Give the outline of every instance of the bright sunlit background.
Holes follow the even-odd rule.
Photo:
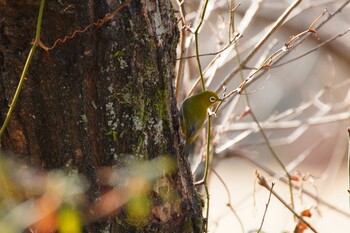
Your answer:
[[[319,232],[347,232],[350,227],[347,163],[347,129],[350,125],[350,81],[349,77],[350,49],[350,34],[346,34],[350,26],[350,7],[346,6],[319,29],[315,35],[311,35],[286,56],[264,73],[260,72],[256,76],[261,75],[256,82],[247,88],[248,97],[253,111],[264,129],[273,148],[292,176],[297,176],[301,180],[292,182],[302,188],[294,189],[295,210],[298,214],[305,209],[311,208],[312,218],[304,218]],[[286,175],[272,156],[255,123],[249,114],[242,116],[247,106],[243,95],[233,95],[219,110],[213,122],[215,130],[212,139],[216,154],[211,164],[215,172],[210,172],[210,207],[209,232],[243,232],[247,232],[259,229],[269,196],[269,191],[258,185],[255,173],[257,169],[270,183],[275,182],[274,191],[280,195],[286,203],[290,204],[289,188],[286,184],[277,179]],[[273,24],[294,1],[233,1],[235,5],[240,4],[234,12],[235,33],[241,33],[242,37],[234,44],[218,54],[229,43],[230,11],[231,1],[209,1],[198,36],[199,54],[213,54],[200,57],[207,88],[213,90],[218,90],[221,96],[223,89],[221,85],[225,80],[226,94],[237,88],[240,83],[251,74],[252,69],[246,69],[232,76],[232,71],[236,69],[238,62],[243,60],[266,34]],[[319,25],[348,1],[304,1],[295,8],[282,26],[277,29],[250,61],[245,65],[249,68],[257,68],[270,55],[282,47],[293,36],[305,31],[318,16],[327,8],[327,12],[315,25]],[[195,55],[195,44],[193,31],[197,28],[205,1],[186,1],[182,8],[186,26],[192,27],[192,31],[183,29],[183,43],[179,45],[178,56],[184,58]],[[263,231],[269,233],[293,232],[297,223],[288,209],[272,195],[264,221]],[[182,60],[179,64],[178,72],[183,79],[178,85],[178,104],[188,95],[199,76],[196,58]],[[197,140],[198,146],[192,161],[195,170],[199,158],[205,155],[205,129]],[[309,51],[337,35],[337,39],[324,45],[308,55],[279,67],[274,67]],[[236,214],[227,206],[229,199]],[[193,91],[198,92],[201,88],[200,83]]]

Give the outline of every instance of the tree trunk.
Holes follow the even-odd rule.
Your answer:
[[[152,205],[147,224],[141,226],[129,221],[123,211],[118,210],[119,215],[90,224],[85,228],[87,232],[133,232],[201,232],[202,222],[200,201],[194,188],[190,169],[186,158],[181,155],[180,147],[179,128],[173,82],[178,31],[174,14],[170,1],[132,1],[128,4],[103,25],[95,26],[81,33],[76,30],[96,22],[118,7],[117,1],[95,0],[70,0],[66,1],[47,1],[44,10],[41,39],[45,45],[52,44],[58,39],[75,32],[73,38],[57,44],[55,48],[47,52],[38,48],[29,70],[18,102],[5,134],[1,139],[1,149],[10,152],[36,166],[48,170],[69,165],[78,169],[90,181],[89,198],[93,202],[103,191],[97,179],[98,167],[116,165],[119,169],[126,158],[143,159],[149,160],[166,155],[175,159],[178,168],[173,173],[162,177],[162,185],[178,194],[175,199],[159,201],[155,194],[161,187],[156,187],[161,182],[154,182],[152,189],[153,195],[149,194]],[[0,82],[1,122],[3,122],[14,94],[18,81],[35,34],[38,11],[40,1],[4,1],[0,2],[0,58],[1,78]]]

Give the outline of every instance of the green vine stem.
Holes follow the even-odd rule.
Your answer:
[[[24,83],[25,77],[27,73],[32,59],[40,37],[42,19],[45,0],[41,0],[40,5],[38,19],[36,29],[36,36],[33,44],[31,49],[29,53],[25,64],[18,84],[12,102],[10,106],[3,124],[1,127],[0,132],[0,141],[10,120],[11,117],[17,102]]]
[[[207,143],[206,150],[205,167],[203,179],[195,183],[195,186],[204,185],[206,197],[206,221],[206,228],[205,232],[208,232],[208,227],[209,209],[209,205],[210,199],[209,190],[207,182],[209,172],[210,156],[210,138],[211,132],[211,115],[208,115],[207,126]]]
[[[195,41],[196,59],[198,64],[198,68],[199,70],[202,87],[203,90],[206,90],[203,74],[203,73],[200,61],[199,54],[198,34],[199,30],[202,25],[206,11],[206,10],[209,0],[206,0],[206,3],[205,1],[203,9],[199,24],[198,25],[194,33],[195,33]]]

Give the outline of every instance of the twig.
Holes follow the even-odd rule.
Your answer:
[[[208,232],[208,227],[209,209],[209,204],[210,198],[208,186],[207,181],[208,176],[209,172],[210,156],[210,143],[211,125],[211,117],[212,116],[208,115],[207,126],[207,146],[205,164],[205,169],[203,179],[195,183],[196,186],[200,185],[204,185],[206,196],[207,201],[206,216],[206,232]]]
[[[239,4],[230,10],[230,16],[231,14],[230,21],[230,27],[229,32],[230,34],[228,38],[229,38],[229,41],[220,51],[212,53],[202,54],[198,56],[202,56],[215,55],[217,56],[211,60],[211,61],[204,71],[203,74],[204,75],[209,68],[217,61],[220,56],[222,52],[226,51],[227,49],[231,47],[231,45],[235,44],[237,40],[241,38],[242,37],[242,33],[233,33],[234,29],[232,29],[233,25],[232,23],[233,15],[234,11],[240,6],[240,2]],[[189,94],[191,94],[198,84],[200,82],[201,82],[204,77],[200,75],[198,79],[195,82],[190,90]],[[233,7],[233,3],[231,1],[231,7]],[[192,58],[192,56],[188,56],[190,57],[185,57],[188,58]]]
[[[308,126],[317,125],[337,122],[340,121],[345,121],[349,120],[350,116],[350,112],[346,111],[347,112],[342,112],[335,114],[325,116],[321,117],[312,117],[305,120],[306,121],[296,120],[284,121],[272,122],[266,121],[268,122],[260,122],[261,127],[265,130],[268,129],[282,129],[297,128],[303,125],[310,125]],[[233,125],[230,125],[227,129],[227,131],[231,131],[244,130],[250,129],[256,131],[258,130],[258,127],[255,122],[238,122]]]
[[[206,0],[203,7],[202,13],[200,19],[200,21],[194,33],[195,35],[195,45],[196,57],[198,65],[199,73],[201,78],[202,90],[206,90],[203,74],[201,64],[199,57],[199,50],[198,37],[198,33],[201,26],[203,22],[206,11],[206,10],[209,0]]]
[[[333,12],[331,13],[328,12],[328,17],[313,29],[316,30],[316,31],[322,27],[324,25],[337,14],[343,10],[350,2],[350,0],[345,1],[342,5]],[[289,52],[296,48],[297,47],[301,44],[302,44],[305,39],[307,39],[310,34],[307,34],[294,43],[293,47],[289,50]],[[285,53],[283,54],[272,62],[273,65],[285,57],[288,53]],[[258,75],[254,78],[257,79],[265,73],[264,71]]]
[[[211,142],[210,144],[211,132],[211,117],[208,113],[207,131],[207,148],[206,153],[205,168],[205,172],[203,181],[204,183],[207,198],[207,202],[206,217],[207,221],[206,228],[206,232],[208,232],[209,213],[210,199],[209,191],[207,181],[208,176],[209,172],[210,156],[210,148]]]
[[[181,20],[182,28],[180,32],[180,41],[179,45],[180,49],[180,57],[182,57],[183,51],[184,53],[185,36],[185,26],[186,24],[184,11],[183,7],[184,3],[184,0],[180,1],[181,0],[177,0],[177,4],[178,3]],[[179,90],[180,84],[183,80],[181,79],[183,70],[183,61],[181,58],[179,62],[178,65],[177,74],[175,84],[176,82],[176,89],[175,87],[176,95],[176,99],[180,98],[179,97]]]
[[[262,136],[270,152],[274,158],[276,160],[283,170],[288,179],[288,183],[290,196],[292,209],[294,209],[294,205],[293,188],[291,178],[291,176],[283,163],[275,151],[272,147],[266,134],[264,130],[261,126],[257,118],[253,112],[251,110],[250,114],[257,125]],[[250,106],[249,101],[248,99],[248,106]]]
[[[313,96],[311,100],[303,103],[297,107],[288,109],[283,112],[276,115],[275,114],[271,116],[264,122],[260,122],[261,126],[265,129],[275,129],[292,128],[296,128],[305,125],[311,126],[314,125],[330,123],[340,121],[348,120],[350,117],[350,112],[346,111],[349,105],[348,101],[343,101],[342,104],[338,104],[332,103],[331,108],[338,111],[346,107],[346,110],[333,115],[312,117],[309,118],[304,121],[296,120],[282,121],[282,119],[288,117],[289,119],[297,117],[307,109],[313,106],[320,108],[316,102],[326,91],[330,91],[332,89],[338,89],[350,84],[348,81],[342,82],[336,85],[332,85],[333,80],[335,77],[334,67],[331,72],[331,80],[321,89]],[[235,124],[231,124],[228,126],[220,126],[220,132],[226,131],[251,130],[254,132],[258,130],[258,128],[255,122],[236,122]],[[228,121],[226,119],[224,122]]]
[[[297,60],[314,52],[323,46],[332,42],[338,38],[343,36],[349,32],[350,30],[350,28],[347,29],[347,30],[323,42],[306,52],[296,57],[282,63],[276,64],[277,65],[272,65],[271,68],[274,68],[282,66],[288,64]]]
[[[254,76],[259,72],[265,68],[267,68],[270,70],[271,63],[279,57],[287,52],[293,48],[293,45],[297,39],[306,34],[312,33],[315,34],[317,30],[313,29],[314,26],[320,19],[322,17],[328,12],[324,11],[321,15],[316,18],[310,25],[308,29],[296,35],[289,39],[289,41],[285,43],[283,47],[276,51],[271,55],[261,64],[259,68],[255,70],[252,74],[248,75],[250,76],[244,80],[239,86],[237,92],[239,94],[241,94],[242,89],[244,88],[247,83],[251,82]]]
[[[319,201],[319,203],[340,214],[347,217],[348,218],[350,218],[350,213],[342,210],[330,203],[326,201],[307,190],[303,190],[303,193],[312,198]],[[270,176],[273,177],[278,177],[278,175],[272,170],[270,168],[263,165],[259,163],[255,160],[244,155],[235,153],[235,157],[236,156],[238,155],[239,157],[244,159],[253,164],[264,171],[265,172]],[[287,183],[288,182],[286,178],[284,177],[280,177],[279,175],[279,180],[285,183]],[[294,189],[295,188],[300,188],[295,184],[293,184]]]
[[[260,122],[262,128],[266,130],[271,129],[299,128],[295,132],[288,136],[288,140],[280,137],[277,141],[284,144],[291,143],[304,131],[309,127],[314,125],[332,123],[332,122],[345,121],[350,119],[350,112],[346,110],[348,109],[349,101],[343,101],[342,104],[337,104],[333,103],[332,105],[322,103],[319,99],[325,92],[334,89],[344,88],[344,86],[349,84],[350,82],[342,82],[336,85],[332,86],[332,81],[335,76],[335,72],[332,68],[331,75],[332,77],[328,84],[321,89],[313,96],[311,100],[302,104],[296,108],[291,108],[277,115],[273,115],[263,122]],[[231,124],[227,126],[222,124],[217,127],[219,132],[227,132],[245,130],[236,137],[220,146],[216,151],[217,153],[228,148],[231,145],[239,140],[240,141],[254,132],[258,131],[259,129],[255,122],[242,123],[236,122],[235,124]],[[282,119],[287,117],[290,119],[298,116],[307,109],[311,107],[312,106],[321,109],[314,116],[309,118],[304,121],[296,120],[282,121]],[[336,114],[328,115],[323,115],[331,110],[339,111],[343,111]],[[271,140],[271,144],[277,144],[276,140]],[[230,114],[230,110],[226,112]],[[227,118],[224,122],[228,122]],[[256,145],[257,141],[253,144]]]
[[[260,227],[259,228],[257,233],[260,233],[262,229],[263,225],[266,215],[269,204],[271,199],[271,195],[273,190],[273,188],[275,184],[276,183],[273,183],[272,182],[271,187],[267,203],[266,204],[265,209],[261,223]]]
[[[228,123],[232,120],[232,116],[235,114],[233,112],[237,103],[239,99],[235,98],[230,101],[229,109],[225,109],[225,113],[221,122],[225,122],[225,124],[221,124],[216,132],[219,132],[216,136],[214,140],[215,142],[221,133],[225,131],[223,130],[226,129],[231,126],[236,124],[239,122],[236,122],[233,124]],[[277,44],[277,40],[274,40],[269,44],[268,49],[265,53],[262,54],[261,57],[257,63],[257,64],[261,64],[262,61],[266,60],[266,58],[270,52],[271,49]],[[236,49],[236,57],[239,64],[239,57],[238,48],[234,48]],[[223,103],[224,102],[220,102],[216,109],[213,111],[215,112],[220,108]],[[226,88],[224,87],[223,100],[226,96]],[[249,109],[246,110],[243,114],[248,113],[249,113]],[[243,75],[241,71],[241,80],[243,80]],[[254,125],[256,125],[255,122]]]
[[[271,64],[277,59],[284,55],[293,48],[294,48],[295,41],[304,35],[310,33],[315,34],[317,30],[313,28],[316,23],[328,12],[324,11],[321,15],[316,18],[310,25],[308,29],[302,32],[297,35],[292,37],[289,41],[285,43],[283,47],[278,50],[271,55],[252,73],[235,89],[228,94],[224,99],[228,98],[233,95],[236,94],[241,94],[243,90],[244,89],[245,89],[261,76],[261,75],[257,76],[256,74],[261,71],[262,71],[266,68],[270,69]],[[242,69],[242,65],[243,67],[247,64],[243,60],[240,64],[239,69],[237,68],[232,72],[231,73],[235,72],[236,75],[236,73],[241,71]],[[249,55],[244,59],[246,60]]]
[[[239,3],[235,6],[234,7],[234,3],[235,5],[234,0],[231,0],[230,5],[230,19],[228,39],[229,37],[230,41],[232,37],[233,39],[235,32],[235,26],[234,13],[237,8],[242,4],[240,3]]]
[[[333,13],[329,13],[327,18],[323,21],[317,26],[316,25],[315,30],[318,30],[320,28],[330,20],[334,16],[343,10],[350,2],[350,0],[345,1],[338,9],[336,9]]]
[[[261,175],[260,175],[258,171],[256,171],[256,175],[258,180],[258,183],[263,187],[264,187],[270,191],[285,207],[297,218],[301,221],[305,223],[310,229],[312,231],[316,233],[318,233],[317,232],[313,226],[308,223],[308,222],[303,219],[303,217],[296,213],[276,192],[272,190],[272,186],[271,188],[268,183],[267,183],[265,178]]]
[[[270,37],[283,23],[292,11],[300,4],[302,0],[295,0],[290,6],[290,7],[285,10],[282,14],[271,27],[267,32],[255,46],[249,54],[244,58],[239,66],[229,73],[227,77],[221,82],[215,92],[217,92],[237,74],[251,59],[259,50],[265,43]]]
[[[209,53],[199,54],[198,57],[210,56],[214,56],[219,54],[225,51],[226,50],[235,43],[237,42],[237,38],[238,40],[241,36],[241,34],[236,34],[232,40],[230,40],[228,44],[218,51]],[[181,56],[175,60],[181,60],[188,59],[197,58],[197,55],[189,55],[191,56],[181,57]]]
[[[231,196],[228,188],[226,184],[222,178],[216,171],[213,167],[211,167],[211,171],[215,174],[224,187],[225,190],[227,194],[228,201],[226,206],[228,206],[231,211],[235,216],[239,223],[241,227],[242,233],[246,232],[245,231],[243,223],[236,211],[234,209],[231,203]]]
[[[218,60],[221,56],[222,53],[225,52],[229,53],[230,51],[226,50],[236,43],[236,41],[242,37],[242,35],[238,33],[237,33],[234,38],[230,41],[223,47],[225,48],[221,50],[220,53],[216,54],[216,55],[207,66],[205,70],[203,71],[203,75],[207,73],[207,72]],[[191,88],[189,94],[191,94],[194,90],[198,84],[201,80],[201,77],[199,77],[195,82]]]
[[[289,173],[283,163],[278,156],[272,147],[266,134],[264,130],[261,126],[256,116],[252,110],[250,102],[248,95],[246,95],[246,91],[244,88],[243,92],[245,99],[246,105],[249,110],[249,112],[254,121],[258,127],[261,134],[269,150],[275,159],[284,171],[289,181],[289,187],[291,203],[293,210],[294,208],[294,204],[293,189],[291,181],[291,177]],[[250,78],[244,80],[242,70],[241,70],[240,74],[242,83],[241,84],[237,89],[237,93],[241,93],[241,92],[244,87],[242,84],[245,85],[244,83]],[[264,67],[267,62],[267,61],[271,60],[273,55],[272,55],[262,63],[261,68]],[[238,64],[239,64],[243,63],[240,61],[238,50],[236,45],[235,47],[237,52],[237,58]],[[253,72],[249,77],[252,77],[260,68],[258,70]],[[292,39],[287,42],[291,43]],[[288,47],[287,43],[285,46]],[[310,25],[309,30],[311,27]]]
[[[240,39],[242,37],[242,33],[233,33],[234,31],[234,25],[232,21],[234,19],[233,15],[234,11],[241,5],[240,2],[237,6],[233,7],[233,0],[231,1],[231,5],[232,9],[230,11],[230,20],[229,37],[229,41],[222,49],[217,52],[204,54],[199,55],[199,56],[203,56],[216,55],[207,66],[203,72],[203,75],[215,64],[223,52],[227,50],[227,49],[231,47],[231,45],[235,44],[239,38]],[[201,75],[195,82],[190,90],[189,94],[192,94],[194,90],[198,84],[201,80]],[[190,57],[185,57],[188,58],[192,58],[192,56],[188,56]],[[208,83],[210,81],[207,81],[207,85]]]

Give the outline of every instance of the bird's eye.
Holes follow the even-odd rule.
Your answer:
[[[216,98],[213,96],[212,95],[209,99],[211,103],[212,103],[216,102]]]

